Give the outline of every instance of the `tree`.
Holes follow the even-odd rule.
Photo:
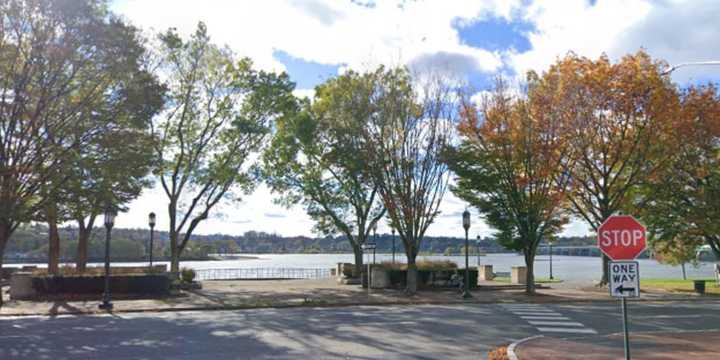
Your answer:
[[[0,204],[0,260],[10,236],[21,223],[34,219],[55,200],[57,191],[65,182],[67,175],[64,171],[73,159],[75,152],[96,136],[104,132],[107,124],[98,122],[83,126],[77,126],[97,103],[108,96],[106,91],[116,80],[111,74],[127,66],[128,59],[124,54],[128,47],[132,47],[134,39],[124,36],[127,25],[107,12],[104,1],[7,0],[0,3]]]
[[[280,75],[253,70],[251,61],[246,58],[237,61],[230,51],[211,44],[205,25],[200,23],[196,31],[188,41],[183,41],[172,28],[160,36],[159,55],[162,60],[160,70],[168,89],[168,107],[165,114],[151,125],[155,139],[154,153],[158,164],[155,172],[168,199],[169,231],[171,255],[171,271],[178,273],[180,256],[197,226],[210,215],[211,210],[223,199],[231,197],[236,190],[250,191],[256,181],[256,171],[249,163],[262,146],[269,131],[270,122],[294,106],[293,85],[284,73]]]
[[[376,104],[372,103],[372,90],[378,74],[359,74],[351,71],[317,87],[313,103],[303,103],[303,109],[296,116],[284,117],[278,121],[276,134],[264,157],[266,180],[274,192],[282,194],[279,202],[287,206],[302,203],[310,217],[316,222],[315,229],[326,236],[342,233],[351,244],[355,259],[355,275],[363,270],[363,253],[361,247],[385,212],[378,195],[377,187],[367,173],[365,163],[358,155],[364,149],[363,138],[358,136],[370,123]]]
[[[674,132],[676,139],[670,165],[649,180],[643,191],[644,196],[642,217],[653,235],[655,250],[661,255],[662,259],[674,264],[680,264],[694,259],[697,249],[704,242],[709,245],[716,257],[720,258],[720,225],[717,221],[720,216],[720,97],[715,86],[689,87],[682,93],[680,123]]]
[[[678,114],[678,95],[668,76],[661,74],[665,65],[660,62],[655,62],[645,53],[641,51],[624,57],[613,65],[606,56],[593,60],[571,54],[550,67],[538,81],[533,92],[539,102],[545,104],[546,114],[555,118],[557,122],[563,124],[570,145],[567,158],[563,163],[570,180],[571,189],[569,196],[574,214],[584,220],[595,231],[611,215],[619,213],[638,215],[638,207],[634,206],[641,186],[665,166],[672,151],[671,137],[674,121]],[[603,255],[602,284],[607,282],[607,257]]]
[[[538,245],[560,231],[568,221],[565,190],[568,182],[562,163],[567,151],[565,136],[555,118],[546,115],[543,103],[534,99],[531,92],[528,98],[510,96],[504,83],[500,80],[493,95],[486,96],[479,110],[469,101],[464,102],[461,121],[458,128],[462,143],[450,152],[450,167],[457,176],[457,185],[452,188],[457,196],[473,205],[484,215],[488,224],[497,230],[495,237],[500,244],[511,250],[522,251],[527,269],[526,293],[531,294],[535,293],[534,270],[534,261]]]
[[[457,114],[458,96],[453,82],[437,73],[416,75],[413,79],[405,68],[385,70],[381,69],[371,93],[377,106],[371,125],[363,130],[365,148],[361,154],[376,185],[391,222],[395,227],[404,246],[408,264],[406,293],[413,295],[417,289],[417,273],[416,258],[427,230],[439,213],[439,206],[448,186],[448,167],[441,157],[442,153],[450,143]]]

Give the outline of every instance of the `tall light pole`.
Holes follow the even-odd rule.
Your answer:
[[[469,242],[468,233],[470,226],[470,212],[466,209],[462,215],[463,227],[465,231],[465,288],[462,296],[465,300],[472,297],[469,291]]]
[[[153,242],[154,238],[154,228],[156,224],[156,215],[153,211],[149,215],[149,226],[151,230],[150,233],[149,257],[149,267],[152,268],[153,258],[153,252],[154,246]]]
[[[480,245],[481,237],[478,233],[476,241],[477,255],[477,265],[479,268],[480,264]]]
[[[552,257],[553,253],[552,248],[553,244],[553,240],[552,239],[548,239],[549,251],[549,279],[552,280],[554,279],[553,274]]]
[[[393,265],[395,262],[395,254],[396,250],[395,241],[395,231],[396,231],[394,227],[391,227],[392,239],[392,259]]]
[[[105,287],[102,302],[99,306],[100,309],[109,311],[113,309],[113,305],[111,301],[110,286],[110,250],[111,232],[116,216],[116,211],[112,207],[108,206],[104,215],[104,223],[106,230],[105,257]]]
[[[718,66],[720,65],[720,61],[703,61],[699,62],[692,62],[680,63],[676,65],[672,66],[671,66],[666,70],[662,72],[662,75],[668,75],[677,69],[682,67],[693,66]]]

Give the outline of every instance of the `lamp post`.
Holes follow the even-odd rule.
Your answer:
[[[470,226],[470,212],[466,209],[462,215],[463,227],[465,230],[465,288],[462,296],[465,300],[472,297],[469,291],[469,244],[468,233]]]
[[[109,311],[113,309],[113,305],[111,301],[110,286],[110,252],[111,230],[114,225],[116,215],[116,211],[112,207],[108,207],[105,212],[104,217],[104,223],[106,230],[105,257],[105,287],[102,302],[99,306],[100,309]]]
[[[552,280],[554,279],[553,275],[552,258],[553,251],[552,250],[553,242],[552,240],[548,240],[549,250],[549,279]]]
[[[396,250],[395,243],[395,231],[396,231],[394,227],[391,228],[392,238],[392,259],[393,265],[395,262],[395,254]]]
[[[672,66],[666,70],[662,72],[662,75],[668,75],[677,69],[682,67],[693,66],[716,66],[720,65],[720,61],[703,61],[699,62],[690,62],[682,63]]]
[[[480,246],[481,236],[479,235],[478,234],[476,239],[477,257],[477,265],[479,269],[480,263]]]
[[[377,246],[377,222],[376,222],[373,227],[373,239],[374,245]],[[373,266],[375,262],[375,247],[373,249]]]
[[[154,237],[154,228],[156,224],[156,215],[153,211],[149,215],[149,226],[151,230],[150,233],[149,257],[149,267],[152,268],[153,258],[153,251],[154,247],[153,243]]]

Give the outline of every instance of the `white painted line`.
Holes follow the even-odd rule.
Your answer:
[[[583,323],[568,321],[527,321],[532,325],[554,326],[575,326],[584,327]]]
[[[593,334],[597,334],[596,330],[584,328],[558,328],[542,327],[538,327],[537,329],[542,332],[549,332],[572,333]]]
[[[529,320],[571,320],[570,318],[561,316],[551,316],[553,317],[547,316],[521,316],[522,319]]]
[[[562,314],[555,312],[514,312],[514,314],[522,316],[526,315],[535,316],[562,316]]]
[[[519,360],[516,353],[515,352],[516,347],[521,344],[528,341],[539,338],[543,338],[543,335],[537,335],[531,337],[525,338],[518,341],[514,342],[508,346],[507,351],[508,358],[511,360]]]
[[[510,309],[506,309],[509,311],[554,311],[549,309],[543,308],[512,308]]]

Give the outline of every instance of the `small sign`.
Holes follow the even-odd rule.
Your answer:
[[[371,242],[364,244],[361,246],[366,250],[372,250],[376,248],[376,244]]]
[[[640,296],[639,281],[639,265],[637,261],[613,261],[609,263],[609,287],[611,296],[619,298],[635,298]]]

